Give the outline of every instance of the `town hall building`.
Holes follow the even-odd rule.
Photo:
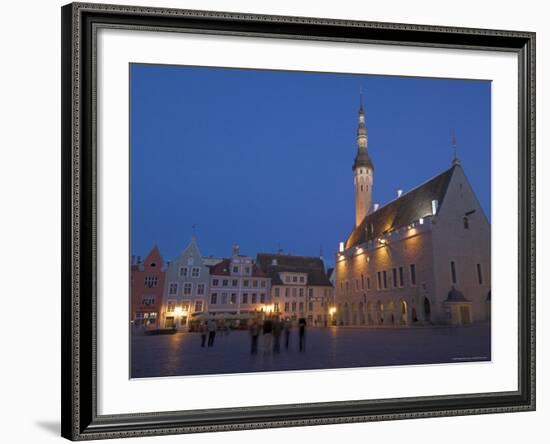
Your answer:
[[[374,182],[374,165],[369,155],[367,130],[363,105],[361,101],[357,134],[357,153],[352,167],[355,193],[355,225],[345,242],[341,242],[335,265],[335,293],[336,313],[339,325],[376,325],[387,326],[433,324],[460,325],[490,319],[491,261],[491,226],[455,154],[452,164],[449,168],[407,192],[398,191],[396,198],[381,207],[371,202]]]

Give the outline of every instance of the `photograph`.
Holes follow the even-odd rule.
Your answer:
[[[115,295],[128,300],[128,321],[130,332],[129,378],[233,374],[441,364],[460,365],[491,360],[491,79],[432,78],[332,72],[315,72],[129,63],[130,242],[129,265],[130,294]]]

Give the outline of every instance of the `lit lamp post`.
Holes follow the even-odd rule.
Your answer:
[[[335,325],[335,321],[334,316],[337,310],[336,311],[336,307],[332,306],[334,307],[330,307],[329,312],[329,313],[331,317],[331,324],[334,325]]]

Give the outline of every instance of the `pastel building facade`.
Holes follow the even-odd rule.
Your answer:
[[[491,302],[491,229],[490,224],[456,156],[451,167],[408,192],[398,191],[396,198],[382,207],[374,205],[366,211],[364,204],[356,205],[356,224],[345,242],[341,243],[336,259],[335,280],[337,319],[340,325],[409,325],[428,323],[460,325],[490,319]],[[353,166],[356,197],[367,190],[364,183],[362,192],[357,170],[367,170],[371,179],[374,168],[365,145],[358,144],[358,153]],[[364,112],[361,106],[359,120],[364,122]],[[372,193],[373,180],[368,187],[368,193]],[[363,202],[372,201],[369,195]]]
[[[131,311],[130,316],[133,327],[139,329],[155,329],[159,327],[160,316],[162,304],[165,275],[164,262],[157,246],[154,246],[143,262],[139,261],[132,261],[130,273],[131,301]]]
[[[241,255],[239,245],[234,245],[232,257],[224,259],[220,262],[210,267],[210,291],[208,305],[208,314],[247,314],[267,312],[270,304],[270,278],[257,266],[252,257]]]
[[[186,328],[193,316],[207,311],[210,278],[209,273],[209,267],[201,255],[194,236],[189,244],[178,257],[169,263],[167,267],[161,314],[161,324],[163,328]]]
[[[330,324],[330,308],[333,304],[333,288],[325,271],[323,260],[318,257],[297,256],[281,254],[258,253],[256,261],[261,268],[271,279],[271,300],[273,311],[285,318],[295,321],[302,317],[306,318],[309,325],[325,326]]]

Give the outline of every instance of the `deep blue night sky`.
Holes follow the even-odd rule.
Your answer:
[[[332,263],[339,241],[344,241],[354,225],[354,195],[351,166],[355,155],[359,89],[363,87],[370,156],[375,166],[373,200],[382,205],[395,197],[397,188],[407,191],[450,167],[452,158],[451,133],[456,132],[459,159],[490,221],[490,121],[491,85],[489,81],[455,80],[336,74],[290,72],[132,64],[131,69],[131,208],[132,254],[145,256],[154,244],[158,245],[164,258],[172,261],[190,241],[195,223],[198,245],[203,255],[230,256],[232,243],[240,243],[241,253],[255,256],[257,252],[274,252],[280,247],[287,253],[317,256],[322,246],[326,263]]]

